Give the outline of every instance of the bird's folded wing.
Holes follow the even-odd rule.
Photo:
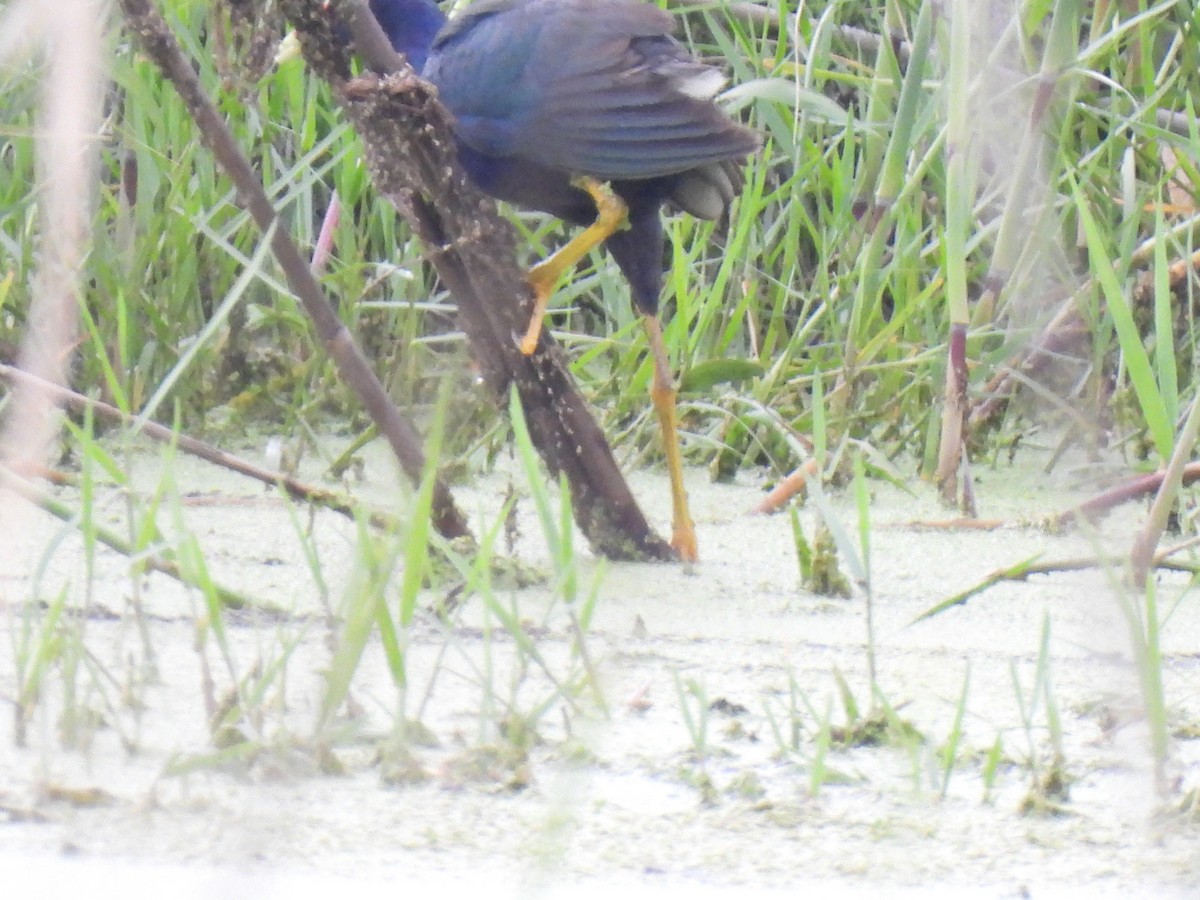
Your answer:
[[[458,137],[482,153],[494,156],[516,156],[545,166],[606,179],[650,178],[745,155],[757,148],[756,135],[727,118],[711,101],[723,82],[719,71],[696,62],[670,34],[672,18],[654,6],[637,0],[481,0],[440,34],[426,72],[456,117]]]

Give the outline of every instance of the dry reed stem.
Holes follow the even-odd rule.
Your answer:
[[[19,367],[55,385],[65,384],[77,331],[80,268],[90,244],[91,202],[95,186],[97,145],[106,70],[102,46],[104,4],[90,0],[61,0],[51,16],[43,5],[22,3],[9,10],[0,26],[0,55],[17,51],[40,39],[47,53],[38,120],[37,155],[40,175],[39,260],[25,333],[19,355]],[[0,461],[16,472],[40,471],[58,431],[58,408],[52,396],[31,383],[14,386],[0,438]],[[0,491],[0,520],[6,529],[20,527],[16,517],[29,508],[8,491]],[[11,34],[13,24],[21,28],[21,34]]]

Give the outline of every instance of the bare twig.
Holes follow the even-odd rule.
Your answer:
[[[272,249],[292,288],[311,318],[318,335],[344,379],[356,393],[388,442],[407,475],[416,483],[421,480],[426,463],[417,431],[399,412],[326,297],[287,231],[278,225],[276,213],[258,178],[220,114],[205,94],[197,76],[151,0],[119,0],[123,12],[141,47],[173,84],[190,111],[205,142],[237,186],[239,197],[263,232],[270,234]],[[458,538],[470,535],[465,517],[457,508],[446,485],[439,479],[434,485],[433,522],[438,531],[447,538]]]
[[[750,2],[733,2],[719,6],[729,17],[753,28],[777,34],[782,30],[779,13],[775,8]],[[849,25],[835,25],[830,29],[834,37],[852,46],[865,56],[877,54],[885,38],[875,32]],[[902,68],[907,67],[911,51],[911,44],[900,35],[893,35],[888,38],[891,42],[897,58]],[[707,11],[716,4],[697,5],[694,0],[669,0],[667,5],[683,13]]]
[[[14,367],[0,364],[0,378],[36,387],[57,403],[82,412],[90,409],[106,418],[136,427],[149,438],[161,443],[173,445],[191,455],[269,485],[281,488],[293,499],[316,504],[353,519],[361,507],[347,496],[303,482],[286,474],[264,468],[195,438],[175,432],[153,421],[135,422],[133,417],[104,402],[86,397],[72,390],[54,385]],[[395,517],[375,511],[368,513],[370,523],[381,528],[395,528],[398,523]]]
[[[1151,565],[1153,552],[1166,528],[1171,511],[1175,504],[1182,482],[1184,470],[1200,435],[1200,405],[1194,397],[1184,426],[1176,439],[1172,456],[1162,474],[1162,479],[1146,522],[1134,541],[1130,555],[1131,575],[1135,588],[1143,589]]]
[[[907,530],[956,532],[963,531],[991,531],[1006,527],[1010,523],[1001,519],[988,519],[960,517],[955,519],[937,520],[912,520],[892,526]]]
[[[1082,518],[1089,521],[1095,521],[1116,506],[1158,491],[1164,481],[1165,471],[1161,470],[1153,473],[1136,476],[1104,491],[1081,504],[1060,514],[1052,520],[1051,524],[1055,526],[1065,526],[1073,523],[1076,518]],[[1184,466],[1181,476],[1181,484],[1186,487],[1200,480],[1200,462],[1193,462]]]
[[[1083,571],[1104,568],[1122,570],[1128,561],[1126,557],[1115,555],[1073,558],[1040,562],[1034,557],[994,571],[979,582],[923,612],[914,619],[910,625],[931,618],[957,606],[963,605],[975,596],[1002,582],[1022,582],[1034,575],[1046,575],[1062,572]],[[1200,574],[1200,566],[1193,563],[1171,561],[1168,557],[1183,547],[1175,546],[1154,554],[1150,561],[1151,568],[1195,574]]]
[[[819,467],[814,459],[809,459],[779,482],[750,510],[750,514],[771,514],[779,511],[796,495],[806,488],[812,479],[819,477]]]

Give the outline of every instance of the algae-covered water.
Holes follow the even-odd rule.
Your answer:
[[[1172,734],[1166,799],[1158,794],[1119,578],[1102,570],[1063,572],[1000,585],[939,616],[913,625],[918,614],[999,568],[1036,555],[1063,560],[1126,548],[1144,510],[1134,503],[1109,516],[1099,533],[1050,534],[1035,523],[1081,498],[1026,453],[1015,468],[977,473],[984,514],[1011,524],[988,531],[935,529],[924,523],[947,518],[928,484],[873,484],[868,568],[873,596],[878,698],[868,691],[865,597],[823,598],[801,590],[790,517],[746,515],[763,490],[750,476],[733,485],[711,485],[699,469],[688,473],[703,558],[697,566],[603,563],[579,552],[576,605],[562,603],[532,502],[518,502],[515,553],[551,578],[526,589],[497,585],[494,609],[471,597],[447,620],[431,611],[447,589],[426,590],[405,646],[409,686],[402,702],[378,637],[369,640],[342,717],[325,730],[325,753],[312,746],[332,641],[325,603],[338,610],[365,571],[359,527],[334,513],[297,511],[257,486],[189,459],[171,463],[180,504],[164,503],[164,529],[192,531],[213,577],[271,604],[273,611],[228,613],[222,652],[200,596],[157,574],[131,583],[125,559],[98,549],[90,561],[79,538],[37,510],[12,505],[0,570],[0,695],[13,710],[31,671],[27,647],[63,596],[65,652],[48,662],[22,747],[8,718],[0,732],[0,877],[21,896],[299,896],[352,888],[361,897],[454,887],[504,896],[731,896],[753,886],[763,896],[925,895],[928,890],[956,896],[1197,896],[1200,884],[1200,825],[1171,811],[1200,781],[1200,610],[1181,576],[1160,577],[1162,671]],[[264,687],[237,727],[258,749],[250,760],[214,746],[211,702],[228,701],[234,676]],[[482,533],[521,478],[498,472],[455,490]],[[371,447],[358,494],[400,509],[405,501],[386,455]],[[850,696],[858,715],[894,710],[877,743],[841,747]],[[646,510],[669,509],[664,474],[645,470],[630,479]],[[584,641],[594,682],[581,681],[574,622],[594,584],[598,593]],[[124,528],[124,505],[101,492],[99,522]],[[147,493],[160,481],[161,463],[146,456],[135,479]],[[859,534],[852,501],[833,497],[847,534]],[[412,743],[397,740],[396,722],[419,718]],[[528,643],[503,629],[499,609],[519,623]],[[810,504],[800,518],[810,538],[817,517]]]

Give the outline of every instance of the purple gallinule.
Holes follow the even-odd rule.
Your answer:
[[[665,205],[711,221],[720,217],[741,187],[741,161],[760,145],[756,134],[727,117],[712,101],[725,80],[717,70],[699,62],[673,36],[670,14],[642,0],[479,0],[448,22],[432,0],[370,0],[370,7],[395,49],[436,86],[441,100],[453,116],[460,160],[468,175],[483,192],[520,207],[544,212],[585,229],[528,273],[536,304],[528,330],[519,340],[522,351],[531,355],[537,346],[547,303],[557,281],[602,241],[631,286],[632,300],[643,320],[654,362],[652,397],[662,432],[673,497],[673,545],[684,561],[697,558],[696,537],[688,509],[676,423],[675,390],[657,314],[663,277],[664,234],[659,210]]]

